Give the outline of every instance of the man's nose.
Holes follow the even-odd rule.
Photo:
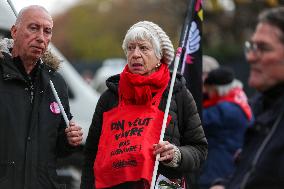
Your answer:
[[[247,52],[246,53],[245,55],[248,63],[255,62],[259,57],[259,56],[258,52],[251,50]]]
[[[44,31],[42,29],[38,31],[36,40],[39,42],[44,42]]]

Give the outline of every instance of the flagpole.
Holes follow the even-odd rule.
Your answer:
[[[67,117],[66,113],[59,97],[52,81],[51,79],[50,81],[50,86],[52,90],[53,94],[54,95],[56,100],[58,104],[63,117],[65,122],[68,128],[69,124],[69,121]]]
[[[178,68],[181,62],[183,62],[182,67],[182,72],[181,72],[183,75],[185,65],[183,60],[185,55],[186,48],[188,41],[191,24],[193,20],[193,17],[197,1],[199,2],[202,0],[191,0],[188,4],[187,14],[184,23],[182,31],[183,31],[180,40],[181,38],[180,42],[175,58],[173,71],[171,80],[169,92],[167,100],[167,102],[162,125],[162,128],[159,141],[163,141],[164,136],[166,127],[170,104],[172,96],[174,84],[175,83],[176,75]],[[156,156],[154,169],[153,172],[150,189],[154,189],[156,181],[157,174],[159,163],[158,159],[160,158],[160,154],[157,154]]]
[[[182,49],[180,46],[177,50],[176,57],[175,55],[174,67],[171,80],[169,92],[167,100],[166,107],[163,120],[162,127],[162,128],[159,141],[163,141],[165,131],[166,127],[166,125],[168,117],[169,109],[172,96],[174,84],[175,83],[176,75],[179,63],[180,57],[182,50]],[[151,185],[150,189],[154,189],[159,163],[158,159],[160,158],[160,154],[157,154],[156,156],[154,170],[153,169],[153,174],[152,178]]]
[[[14,6],[13,7],[13,2],[12,4],[11,0],[7,0],[8,3],[15,15],[17,17],[18,14]]]
[[[63,117],[67,127],[69,127],[69,121],[67,117],[67,115],[65,111],[63,106],[59,97],[52,81],[50,79],[50,86],[52,90],[54,96],[59,106],[60,110],[61,113]],[[7,2],[11,8],[14,13],[14,14],[17,18],[18,14],[12,2],[10,1],[12,0],[7,0]],[[41,63],[43,62],[41,58],[40,59]]]

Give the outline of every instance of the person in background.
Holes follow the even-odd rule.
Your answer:
[[[209,72],[220,67],[220,66],[217,60],[213,57],[207,55],[203,55],[202,58],[202,79],[203,85],[202,89],[203,95],[203,100],[202,98],[203,103],[208,100],[208,95],[205,91],[204,84],[205,80],[208,76]]]
[[[219,63],[214,57],[206,55],[203,55],[202,58],[202,81],[204,82],[208,75],[210,71],[211,71],[220,67]]]
[[[250,75],[248,81],[249,85],[259,92],[252,98],[251,102],[255,120],[253,127],[248,128],[245,137],[245,144],[236,170],[231,178],[225,182],[217,182],[210,188],[215,189],[276,189],[282,189],[284,184],[284,162],[284,139],[283,135],[284,129],[284,51],[284,7],[279,7],[266,10],[260,13],[257,26],[250,40],[245,43],[245,52],[246,58],[250,66]]]
[[[168,123],[163,141],[159,141],[163,117],[169,90],[170,76],[169,68],[174,56],[174,51],[172,43],[167,35],[157,24],[147,21],[142,21],[133,25],[126,34],[122,46],[127,58],[127,64],[121,74],[110,77],[107,81],[108,90],[103,93],[98,102],[89,131],[84,152],[85,158],[82,172],[81,189],[108,188],[125,189],[150,188],[155,156],[160,153],[157,185],[179,186],[184,188],[183,178],[186,173],[199,168],[201,163],[205,160],[207,153],[207,143],[193,97],[186,87],[184,78],[178,74],[176,79],[170,106]]]
[[[49,85],[49,80],[53,81],[69,119],[72,118],[69,107],[67,88],[63,78],[56,72],[59,62],[50,53],[46,53],[47,48],[52,36],[52,30],[53,24],[52,19],[48,12],[41,6],[34,5],[21,9],[15,23],[11,29],[11,35],[13,39],[4,39],[0,41],[0,146],[0,189],[33,189],[60,188],[57,182],[56,169],[56,159],[67,155],[76,149],[80,144],[82,140],[82,134],[81,127],[71,120],[67,129],[55,98]]]
[[[218,62],[214,57],[206,55],[203,55],[202,58],[202,90],[203,96],[202,100],[203,102],[208,100],[208,97],[206,93],[204,93],[204,86],[203,84],[208,75],[209,72],[219,67],[219,63]],[[186,174],[187,185],[188,183],[187,187],[191,189],[199,189],[199,181],[200,169],[194,171],[194,172],[187,175]]]
[[[208,143],[208,156],[203,166],[199,180],[200,189],[208,189],[215,179],[220,178],[224,178],[232,174],[235,166],[234,157],[237,152],[242,148],[244,134],[252,120],[252,113],[247,101],[247,98],[242,88],[242,83],[235,78],[233,70],[226,67],[221,67],[210,71],[204,82],[204,88],[208,98],[203,104],[203,126]]]

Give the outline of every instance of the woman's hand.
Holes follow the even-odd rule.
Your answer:
[[[174,156],[174,145],[170,143],[167,141],[162,141],[157,144],[154,144],[153,147],[153,153],[156,157],[157,154],[160,154],[160,158],[157,160],[167,163],[172,161]]]

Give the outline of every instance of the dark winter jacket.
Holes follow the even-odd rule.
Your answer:
[[[182,156],[181,164],[176,168],[167,167],[161,163],[158,172],[169,178],[181,178],[184,174],[193,170],[199,169],[201,163],[205,160],[207,153],[207,142],[202,128],[201,123],[193,97],[186,88],[184,78],[178,74],[175,85],[169,113],[172,117],[170,125],[166,130],[164,140],[167,140],[178,147]],[[119,75],[109,78],[107,81],[108,90],[102,94],[95,111],[87,139],[85,149],[85,158],[82,173],[82,178],[81,189],[94,189],[94,178],[93,167],[98,147],[102,123],[102,114],[118,105],[118,91]],[[167,99],[168,89],[165,92],[158,108],[164,112]],[[133,188],[129,183],[127,184],[122,184],[117,187],[112,188]]]
[[[251,122],[245,114],[243,110],[237,104],[230,102],[224,101],[212,106],[203,109],[203,125],[206,137],[208,141],[208,156],[204,164],[201,174],[199,182],[201,188],[208,188],[212,184],[215,179],[220,178],[224,178],[230,176],[233,172],[235,167],[234,156],[237,151],[242,148],[244,134]]]
[[[258,94],[253,100],[252,105],[255,117],[255,122],[254,126],[248,129],[246,133],[244,147],[237,170],[228,184],[227,189],[282,189],[284,185],[284,139],[283,135],[284,131],[284,84],[283,84],[277,86],[262,94]]]
[[[58,67],[58,63],[48,55],[43,59],[43,63],[38,62],[37,69],[33,71],[34,83],[19,69],[21,62],[19,58],[12,58],[9,52],[10,44],[1,41],[0,66],[0,189],[56,189],[61,188],[56,181],[56,158],[68,154],[73,148],[68,145],[67,139],[64,130],[66,126],[61,114],[51,113],[50,104],[56,101],[49,85],[49,79],[53,81],[63,105],[69,118],[71,118],[67,93],[67,88],[63,78],[54,70]]]

